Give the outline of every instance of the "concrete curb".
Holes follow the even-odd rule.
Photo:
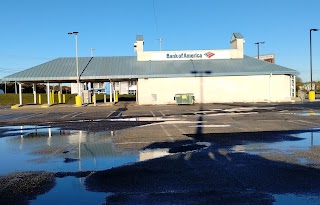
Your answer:
[[[20,107],[22,107],[22,105],[18,104],[11,106],[11,109],[16,109]]]

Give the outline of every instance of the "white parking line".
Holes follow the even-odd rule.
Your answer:
[[[75,112],[68,114],[61,117],[61,118],[65,118],[72,115],[76,114],[78,112]]]
[[[319,126],[319,123],[311,122],[303,120],[289,120],[291,121],[287,121],[289,122],[301,125],[314,125]]]
[[[116,117],[120,117],[121,116],[123,112],[122,111],[120,112],[119,113]]]
[[[114,112],[115,111],[111,111],[109,115],[108,114],[107,118],[111,116]]]
[[[165,129],[163,125],[160,125],[160,126],[163,130],[167,136],[168,137],[170,137],[171,136],[169,132]]]
[[[235,115],[247,115],[254,114],[258,114],[258,112],[248,112],[246,113],[221,113],[207,114],[206,117],[213,116],[220,116]]]
[[[172,126],[173,126],[177,129],[183,134],[185,134],[184,130],[183,130],[176,125],[177,124],[172,124]]]
[[[220,127],[230,127],[230,125],[196,125],[192,126],[187,126],[190,127],[211,127],[215,128]]]
[[[74,118],[78,116],[86,113],[87,112],[83,112],[76,114],[70,117],[73,118]]]
[[[150,111],[153,117],[157,116],[151,111]]]
[[[26,119],[31,118],[36,116],[45,115],[45,113],[33,113],[35,114],[26,115],[14,118],[13,117],[14,120],[19,119]]]

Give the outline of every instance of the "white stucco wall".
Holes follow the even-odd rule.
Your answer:
[[[160,78],[138,79],[138,100],[140,105],[155,104],[175,104],[174,95],[181,93],[193,93],[197,104],[201,102],[206,103],[231,102],[253,102],[284,101],[288,101],[291,99],[290,94],[290,76],[286,75],[259,75],[257,76],[237,76],[215,77],[207,77],[169,78]],[[201,90],[203,94],[203,98],[201,101]]]

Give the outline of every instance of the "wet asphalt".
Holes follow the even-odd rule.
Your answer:
[[[297,194],[311,196],[320,196],[320,151],[316,145],[314,149],[304,151],[298,150],[291,154],[273,153],[250,155],[246,153],[230,152],[230,148],[236,145],[243,145],[254,142],[270,143],[280,141],[291,141],[290,135],[313,131],[318,132],[320,127],[320,102],[297,103],[244,103],[222,104],[188,105],[138,106],[134,104],[124,103],[113,106],[96,106],[76,107],[69,105],[58,105],[47,108],[30,105],[15,109],[0,109],[0,126],[30,125],[41,125],[71,129],[94,131],[117,130],[122,130],[121,136],[113,138],[116,146],[121,149],[140,150],[161,148],[165,147],[173,150],[173,155],[97,172],[83,173],[87,176],[86,185],[90,191],[109,192],[115,193],[107,199],[109,204],[236,204],[271,204],[275,202],[274,194]],[[26,198],[30,199],[52,187],[52,175],[48,175],[45,183],[41,185],[44,189],[33,192]],[[313,163],[301,163],[295,159],[302,156],[309,159]],[[210,142],[210,147],[196,146],[195,142]],[[55,173],[56,176],[76,176],[78,173]],[[43,182],[43,172],[33,178]],[[10,176],[0,179],[10,185]],[[3,203],[10,198],[1,199]],[[28,190],[36,188],[27,187]]]

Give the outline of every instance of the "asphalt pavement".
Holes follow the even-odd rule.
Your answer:
[[[114,193],[106,198],[107,204],[272,204],[282,197],[291,197],[290,204],[302,196],[303,200],[316,204],[320,203],[320,149],[314,138],[318,136],[320,125],[320,102],[300,102],[298,103],[237,103],[223,104],[140,106],[134,104],[120,103],[110,107],[105,105],[76,107],[68,105],[58,105],[45,108],[30,105],[15,109],[0,109],[0,125],[9,129],[15,125],[43,125],[68,129],[95,131],[113,130],[116,134],[112,138],[115,147],[121,150],[156,151],[164,148],[169,149],[170,155],[163,157],[135,163],[102,171],[84,173],[86,177],[86,186],[88,190],[109,193]],[[295,142],[308,143],[307,149],[303,150],[292,147],[289,152],[281,142]],[[55,173],[56,176],[76,176],[80,173]],[[10,176],[2,180],[10,183]],[[281,145],[277,148],[273,148],[277,142]],[[309,137],[311,141],[301,140]],[[52,181],[48,180],[47,188]],[[245,150],[250,149],[251,153]]]

